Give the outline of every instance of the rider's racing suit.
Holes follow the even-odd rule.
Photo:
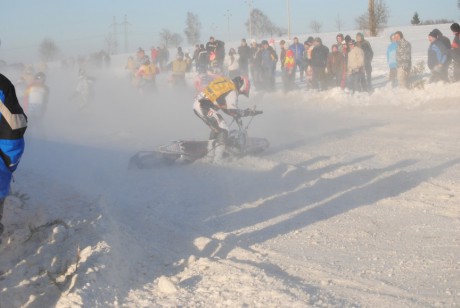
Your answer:
[[[208,145],[208,157],[214,161],[221,160],[225,149],[226,140],[228,136],[228,126],[224,118],[218,112],[219,109],[236,119],[244,115],[244,110],[238,109],[238,98],[239,92],[232,80],[226,77],[218,77],[199,93],[195,99],[193,108],[196,115],[205,122],[211,130]]]

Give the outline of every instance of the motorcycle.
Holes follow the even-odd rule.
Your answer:
[[[209,151],[208,146],[208,140],[177,140],[167,144],[158,146],[157,150],[149,151],[141,151],[134,155],[130,160],[130,167],[136,167],[140,169],[152,168],[159,165],[171,165],[179,163],[185,164],[194,162],[207,156]],[[229,131],[229,132],[223,157],[229,159],[239,158],[245,156],[257,154],[266,150],[270,145],[268,140],[264,138],[248,137],[248,129],[254,117],[262,112],[254,108],[254,112],[245,126],[241,118],[234,119],[230,125],[236,122],[236,128]]]

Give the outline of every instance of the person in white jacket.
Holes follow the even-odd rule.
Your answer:
[[[234,48],[230,48],[228,55],[226,58],[225,66],[227,69],[229,78],[232,79],[240,75],[239,64],[239,56]]]
[[[356,46],[356,42],[353,40],[349,43],[350,49],[348,56],[347,72],[348,78],[348,87],[353,94],[356,91],[365,91],[367,90],[364,72],[364,63],[365,65],[364,56],[364,52],[360,47]]]

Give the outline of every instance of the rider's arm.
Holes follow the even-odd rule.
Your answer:
[[[236,91],[232,91],[227,94],[227,95],[217,98],[217,102],[221,110],[230,116],[234,117],[235,118],[243,116],[241,115],[242,109],[241,111],[238,107],[238,95]]]

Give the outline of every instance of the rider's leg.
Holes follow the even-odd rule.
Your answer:
[[[217,135],[215,148],[214,153],[214,162],[220,162],[223,160],[226,147],[226,143],[228,134],[228,130],[221,129]]]

